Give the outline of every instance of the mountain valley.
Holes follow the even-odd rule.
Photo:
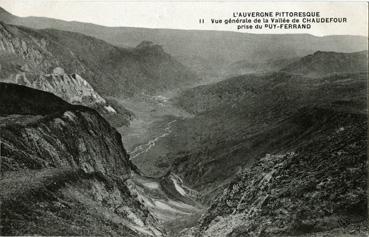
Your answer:
[[[367,98],[368,64],[367,38],[355,36],[259,35],[225,32],[109,27],[34,17],[20,18],[0,9],[0,179],[1,235],[148,236],[196,237],[205,236],[320,236],[364,236],[367,231]],[[235,44],[244,49],[236,52],[231,46]]]

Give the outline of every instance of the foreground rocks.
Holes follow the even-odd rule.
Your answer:
[[[135,168],[131,163],[122,143],[120,134],[94,110],[81,106],[75,106],[67,103],[52,94],[17,85],[0,83],[0,116],[1,166],[0,193],[1,217],[0,235],[41,235],[52,236],[56,235],[113,236],[161,236],[165,235],[158,222],[128,188],[127,182]]]

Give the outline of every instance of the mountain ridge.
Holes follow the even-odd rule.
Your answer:
[[[368,58],[368,51],[366,50],[350,53],[346,53],[330,51],[329,52],[323,51],[317,51],[313,54],[308,55],[301,58],[281,69],[281,71],[293,74],[298,74],[310,76],[315,77],[323,76],[327,76],[331,74],[345,73],[358,72],[368,72],[368,66],[367,62]]]
[[[196,76],[166,53],[156,54],[149,53],[155,45],[139,50],[130,49],[130,50],[111,45],[102,40],[98,39],[78,33],[54,30],[33,30],[25,27],[11,26],[2,23],[0,29],[3,36],[2,48],[5,53],[13,54],[23,60],[28,66],[30,73],[43,74],[47,74],[52,69],[56,67],[61,67],[70,73],[76,73],[80,75],[84,78],[101,94],[116,95],[122,97],[128,97],[138,93],[154,93],[159,90],[166,90],[170,88],[181,86],[197,80]]]
[[[10,18],[4,19],[7,23],[19,25],[24,25],[33,28],[52,28],[77,32],[96,37],[117,46],[133,48],[143,40],[148,40],[164,46],[164,50],[168,52],[180,62],[195,72],[201,77],[207,78],[221,78],[230,64],[238,61],[245,60],[249,63],[265,63],[266,61],[275,59],[275,55],[283,55],[284,58],[292,58],[304,56],[312,53],[318,50],[351,52],[362,50],[367,48],[367,37],[361,36],[327,36],[319,37],[306,34],[276,35],[240,33],[241,32],[223,31],[180,30],[172,29],[154,29],[122,27],[115,27],[101,26],[89,23],[71,22],[66,22],[61,20],[47,19],[41,17],[23,18],[14,16]],[[237,50],[240,48],[244,50]]]

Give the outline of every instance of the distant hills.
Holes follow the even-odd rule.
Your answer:
[[[264,73],[243,75],[231,78],[212,85],[206,85],[197,87],[191,90],[184,91],[177,100],[178,104],[190,112],[197,114],[215,109],[221,106],[237,105],[241,101],[245,101],[249,103],[259,96],[272,91],[279,93],[288,87],[293,86],[293,91],[297,89],[302,93],[314,86],[316,87],[324,85],[324,80],[328,84],[340,78],[348,78],[355,77],[359,74],[365,76],[368,70],[367,59],[368,61],[368,51],[363,51],[351,53],[345,53],[317,51],[317,52],[295,60],[281,69],[266,73],[272,68],[264,67],[266,71]],[[287,82],[278,82],[278,79],[291,80]],[[311,80],[310,77],[319,78],[319,80]],[[315,102],[322,98],[317,95]],[[291,92],[286,92],[286,96],[291,96]],[[292,81],[298,80],[299,85]],[[269,95],[273,97],[279,95]],[[274,90],[276,86],[278,90]],[[262,104],[264,100],[259,102]],[[326,80],[333,80],[329,82]]]
[[[281,70],[282,71],[290,73],[316,77],[319,76],[326,76],[332,74],[344,73],[361,72],[368,72],[368,51],[363,51],[351,53],[327,52],[318,51],[313,54],[304,57],[290,64]]]
[[[247,74],[258,74],[275,72],[280,71],[298,75],[303,75],[311,77],[328,76],[333,74],[359,72],[366,72],[368,69],[367,61],[368,57],[368,51],[366,50],[357,52],[347,53],[327,51],[317,51],[311,54],[302,57],[274,59],[268,60],[263,63],[254,63],[243,60],[231,64],[225,72],[226,77],[230,77]]]
[[[86,80],[99,94],[121,97],[127,97],[142,93],[152,94],[158,91],[181,87],[197,80],[196,76],[188,69],[170,56],[157,44],[146,42],[133,49],[125,49],[117,47],[98,39],[77,33],[49,29],[45,30],[37,30],[0,23],[0,49],[1,79],[6,80],[17,76],[19,69],[27,77],[33,77],[41,75],[50,74],[54,68],[60,67],[71,74],[76,73]]]
[[[116,46],[133,48],[143,40],[150,41],[163,46],[164,50],[170,54],[183,64],[189,67],[199,75],[203,77],[223,77],[224,73],[229,71],[228,66],[241,60],[247,64],[252,64],[265,63],[269,60],[274,60],[294,58],[311,54],[319,50],[324,51],[351,52],[359,51],[367,49],[367,38],[360,36],[333,36],[317,37],[312,35],[304,34],[274,35],[276,34],[252,34],[232,32],[188,30],[156,29],[121,27],[108,27],[74,21],[70,22],[40,17],[18,17],[11,14],[4,9],[0,9],[0,21],[10,24],[26,26],[31,28],[40,29],[52,28],[60,30],[76,32],[95,37],[110,43]]]

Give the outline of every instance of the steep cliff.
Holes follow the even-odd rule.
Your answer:
[[[160,236],[164,234],[158,222],[149,212],[134,196],[127,186],[126,181],[130,177],[133,167],[122,144],[120,134],[113,128],[95,111],[86,107],[68,104],[52,94],[13,84],[0,83],[0,127],[1,161],[0,197],[1,205],[1,235],[31,235],[36,234],[49,235],[150,236]]]
[[[26,76],[26,73],[20,72],[13,74],[13,77],[8,78],[7,82],[13,83],[30,87],[44,91],[53,93],[64,100],[72,104],[77,104],[86,106],[95,109],[115,126],[127,125],[133,117],[133,114],[122,106],[117,104],[113,106],[104,98],[98,93],[94,89],[87,81],[77,74],[68,74],[64,72],[64,69],[57,67],[51,73],[34,77],[30,76]]]

